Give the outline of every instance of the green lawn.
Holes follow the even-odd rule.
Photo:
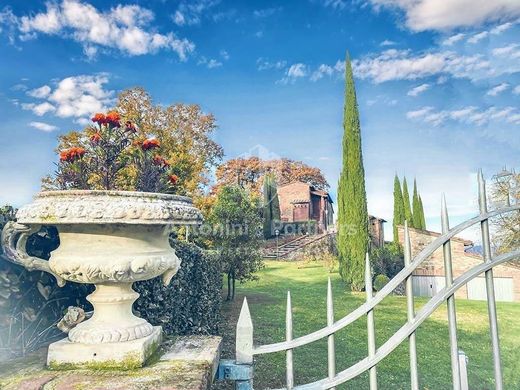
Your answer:
[[[336,321],[364,302],[364,294],[347,292],[338,274],[330,274],[319,264],[310,264],[268,261],[266,268],[258,274],[259,280],[237,286],[238,295],[234,303],[225,303],[223,308],[225,320],[222,329],[225,338],[224,357],[229,358],[233,353],[234,329],[243,297],[247,295],[253,320],[255,345],[283,341],[285,336],[285,302],[287,289],[291,291],[293,307],[294,337],[305,335],[326,325],[326,284],[328,275],[332,278]],[[486,303],[477,301],[457,300],[457,309],[459,348],[465,351],[469,358],[469,380],[471,390],[494,388]],[[420,385],[421,389],[451,389],[451,375],[446,310],[444,306],[437,310],[431,318],[421,325],[417,333]],[[520,389],[520,303],[497,303],[505,389]],[[324,378],[327,372],[327,352],[326,339],[294,350],[295,384],[301,384]],[[366,316],[336,334],[336,355],[338,372],[366,357]],[[408,344],[404,343],[377,366],[380,389],[409,389]],[[406,320],[406,301],[404,297],[393,296],[384,300],[375,311],[377,345],[382,345]],[[285,353],[258,356],[255,361],[255,389],[263,389],[283,387],[285,375]],[[342,389],[368,389],[368,376],[364,375],[343,385]],[[425,303],[426,299],[416,298],[416,309]]]

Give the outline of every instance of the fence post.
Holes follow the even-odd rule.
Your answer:
[[[461,350],[459,350],[458,353],[459,364],[460,370],[460,380],[461,390],[467,390],[469,389],[467,373],[467,367],[468,359],[465,353]]]
[[[487,297],[488,312],[493,359],[495,382],[495,390],[503,390],[501,361],[500,354],[500,347],[495,295],[494,286],[493,270],[492,268],[485,272],[486,289]],[[489,223],[488,219],[484,219],[481,223],[482,242],[483,252],[483,257],[485,262],[491,262],[492,258],[490,238]],[[481,215],[487,213],[487,207],[486,184],[483,175],[482,170],[479,170],[478,176],[479,196],[479,209]]]
[[[235,381],[235,390],[253,390],[253,372],[252,368],[253,360],[253,326],[247,300],[245,297],[243,303],[237,324],[236,339],[236,365],[242,365],[249,366],[250,377],[247,379]]]

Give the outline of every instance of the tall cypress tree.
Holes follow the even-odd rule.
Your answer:
[[[413,225],[415,228],[422,229],[422,220],[420,207],[418,191],[417,190],[417,183],[415,178],[414,181],[413,195],[412,202],[412,217]]]
[[[426,230],[426,225],[424,211],[422,199],[420,195],[419,196],[419,202],[421,217],[421,229]]]
[[[364,271],[365,255],[367,251],[369,239],[367,206],[363,164],[359,115],[351,63],[347,53],[345,65],[345,90],[343,152],[343,164],[338,186],[338,237],[337,241],[341,276],[353,290],[361,290],[364,285]]]
[[[397,225],[404,225],[404,205],[402,192],[401,185],[398,177],[396,173],[394,180],[394,190],[393,194],[394,198],[393,221],[393,237],[394,243],[399,243],[399,239]]]
[[[404,215],[405,219],[408,223],[409,228],[410,227],[414,227],[413,222],[413,218],[410,204],[410,200],[407,182],[405,177],[404,176],[403,183],[403,193]]]
[[[264,205],[263,209],[264,225],[263,224],[264,237],[268,238],[272,236],[272,221],[280,221],[280,208],[278,196],[277,191],[277,187],[274,175],[270,174],[266,174],[264,178],[263,187]]]

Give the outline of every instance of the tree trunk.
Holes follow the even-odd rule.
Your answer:
[[[227,280],[228,288],[226,301],[230,301],[231,299],[231,273],[228,273],[227,276]]]
[[[236,278],[235,280],[235,275],[233,272],[232,277],[232,298],[230,299],[234,300],[235,296],[235,284]]]

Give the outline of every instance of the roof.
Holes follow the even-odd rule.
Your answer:
[[[382,222],[388,222],[385,219],[381,218],[371,215],[369,215],[369,219],[374,219],[378,220]]]
[[[408,228],[408,229],[419,233],[424,234],[435,237],[439,237],[443,234],[440,233],[424,229],[418,229],[411,227]],[[451,238],[451,240],[463,243],[465,245],[473,245],[473,241],[464,239],[456,236]],[[405,229],[403,225],[399,225],[400,226],[397,227]]]

